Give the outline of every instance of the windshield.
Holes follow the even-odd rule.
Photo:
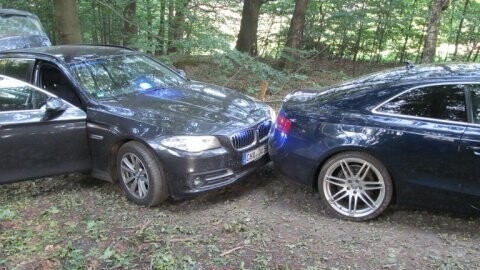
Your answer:
[[[164,66],[144,55],[140,54],[116,56],[74,63],[70,65],[77,78],[92,97],[97,99],[110,98],[156,90],[175,85],[183,84],[185,79]]]
[[[29,36],[34,35],[45,36],[45,34],[40,23],[37,19],[31,17],[16,15],[4,15],[0,17],[0,38],[6,37],[17,36]]]

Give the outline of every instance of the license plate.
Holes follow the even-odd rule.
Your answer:
[[[267,145],[264,145],[262,146],[247,152],[243,153],[242,157],[242,161],[243,165],[244,165],[259,159],[264,156],[267,152]]]

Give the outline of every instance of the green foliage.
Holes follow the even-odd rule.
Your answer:
[[[174,256],[170,251],[166,250],[160,250],[153,255],[152,263],[153,269],[158,270],[181,269],[203,269],[189,256]]]
[[[258,83],[265,80],[271,82],[271,90],[276,93],[290,79],[299,79],[298,75],[290,76],[277,70],[267,63],[249,57],[232,50],[235,43],[242,7],[242,1],[228,0],[213,1],[205,0],[136,0],[136,17],[127,22],[123,12],[130,0],[78,0],[78,12],[80,18],[83,42],[122,45],[125,34],[123,29],[125,23],[132,23],[138,31],[129,46],[159,57],[171,64],[176,57],[187,55],[210,55],[222,70],[223,79],[227,83],[232,75],[239,70],[254,75],[251,84],[245,88],[253,93],[258,87]],[[422,49],[431,0],[309,0],[302,48],[285,57],[298,56],[291,59],[297,61],[293,68],[293,72],[302,72],[302,65],[312,57],[319,58],[350,59],[356,61],[389,62],[418,61]],[[480,45],[479,31],[480,19],[480,2],[475,0],[452,0],[449,8],[444,12],[440,30],[438,60],[479,61]],[[290,0],[265,1],[261,9],[258,36],[258,50],[261,58],[276,59],[281,58],[295,2]],[[0,0],[0,7],[23,9],[38,15],[53,42],[58,44],[58,34],[56,30],[51,0],[20,1]],[[454,47],[458,53],[452,52]]]
[[[235,73],[245,72],[249,74],[249,82],[250,86],[247,90],[248,93],[253,94],[258,93],[258,87],[262,81],[267,81],[270,85],[271,92],[275,93],[281,90],[281,86],[289,80],[289,75],[281,71],[275,69],[271,66],[262,62],[255,58],[243,53],[233,50],[229,50],[222,53],[215,53],[214,60],[219,67],[223,74],[234,74],[229,80],[234,78]]]
[[[9,209],[4,209],[0,208],[0,221],[12,220],[12,219],[16,217],[17,214],[13,211]]]

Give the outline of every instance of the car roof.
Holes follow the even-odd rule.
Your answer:
[[[385,89],[392,86],[396,86],[435,82],[438,82],[450,80],[465,80],[480,79],[480,64],[472,63],[450,63],[448,64],[430,64],[406,67],[399,67],[378,72],[366,75],[331,86],[323,88],[326,89],[341,89],[350,90],[354,88],[358,90],[364,90],[368,89],[372,90],[379,89]]]
[[[61,45],[59,46],[37,47],[12,50],[0,53],[0,56],[5,55],[20,54],[24,55],[26,54],[42,56],[47,56],[67,63],[67,64],[111,56],[124,55],[135,53],[135,51],[125,47],[106,45]]]
[[[480,64],[472,63],[451,63],[447,64],[434,64],[420,65],[412,67],[400,67],[386,70],[370,74],[350,80],[334,85],[314,90],[321,95],[327,95],[331,94],[338,97],[345,95],[349,96],[358,94],[361,95],[371,92],[377,92],[381,90],[383,92],[388,92],[388,89],[400,88],[403,86],[412,86],[426,84],[447,82],[448,81],[464,81],[462,82],[480,81]]]
[[[289,104],[302,104],[302,102],[309,100],[316,100],[322,103],[334,103],[338,106],[348,107],[363,108],[373,104],[377,104],[382,101],[408,88],[424,85],[451,82],[465,83],[468,82],[480,82],[480,64],[470,63],[456,63],[452,64],[438,64],[420,65],[413,67],[402,67],[381,71],[343,82],[342,83],[318,89],[304,89],[290,93],[285,99],[289,101]]]
[[[35,15],[29,12],[21,10],[13,9],[0,9],[0,17],[8,15],[24,16],[36,18],[38,19],[39,18]]]
[[[387,84],[396,85],[409,84],[415,82],[421,82],[439,80],[452,80],[472,78],[480,78],[480,64],[474,63],[443,63],[441,64],[430,64],[395,68],[374,73],[363,76],[345,83],[356,84],[362,83],[367,84],[382,85]]]

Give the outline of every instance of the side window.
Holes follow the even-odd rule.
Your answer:
[[[45,105],[48,97],[47,95],[24,83],[4,77],[0,77],[0,112],[40,109],[43,105]]]
[[[56,67],[50,64],[46,63],[42,63],[40,66],[39,76],[39,80],[41,88],[63,99],[76,106],[81,106],[81,101],[74,88],[72,84],[63,72]]]
[[[444,120],[467,122],[467,118],[465,96],[465,85],[443,85],[441,86],[432,86],[415,89],[407,92],[395,98],[378,108],[377,111],[385,113],[430,118]]]
[[[480,85],[471,85],[470,88],[471,98],[473,118],[473,122],[478,123],[480,123]]]
[[[35,60],[31,59],[17,59],[11,58],[13,59],[4,59],[0,60],[0,73],[7,76],[21,80],[26,82],[30,82],[33,68]]]

